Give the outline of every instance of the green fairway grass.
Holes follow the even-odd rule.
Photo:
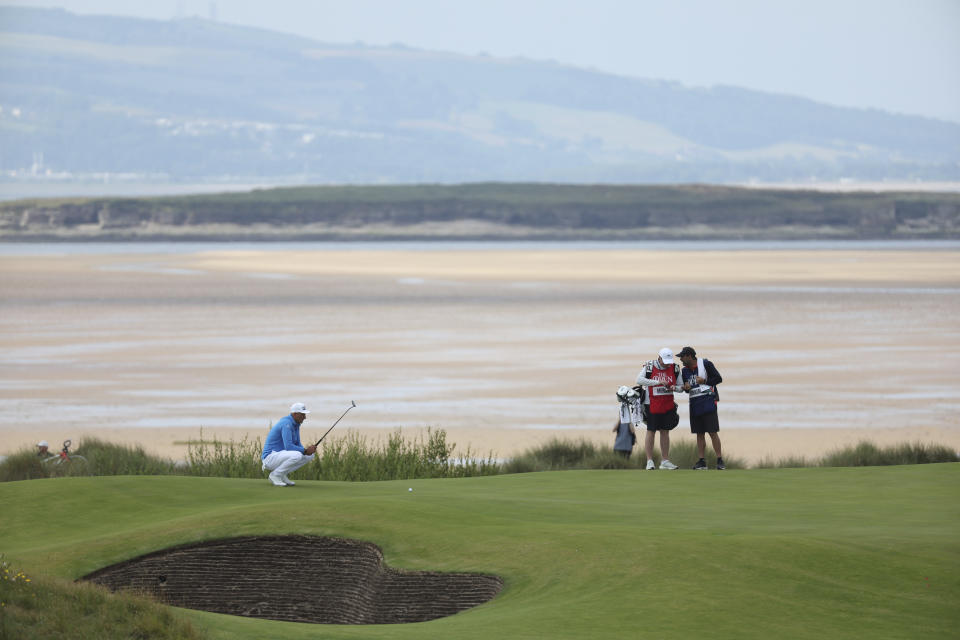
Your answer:
[[[361,483],[302,481],[295,487],[275,488],[265,480],[137,476],[64,478],[0,483],[0,553],[28,573],[72,579],[102,567],[173,545],[241,535],[294,533],[351,537],[380,545],[391,568],[494,573],[505,579],[505,589],[491,602],[449,618],[408,625],[344,626],[284,623],[176,609],[213,638],[681,638],[705,634],[717,638],[956,638],[960,615],[960,463],[884,467],[781,469],[718,472],[568,471],[467,478]]]

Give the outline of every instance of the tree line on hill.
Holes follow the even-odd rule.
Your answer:
[[[169,197],[28,200],[0,203],[0,240],[298,239],[303,240],[370,239],[638,239],[675,238],[702,239],[939,239],[960,237],[960,193],[833,193],[691,185],[662,186],[570,185],[487,183],[483,184],[278,188],[241,193]]]

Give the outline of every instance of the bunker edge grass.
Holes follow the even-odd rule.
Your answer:
[[[106,589],[92,584],[75,584],[61,578],[28,575],[0,558],[0,638],[15,638],[19,640],[51,640],[81,638],[147,638],[159,640],[200,640],[206,637],[196,625],[176,611],[153,600],[130,593],[112,594]]]

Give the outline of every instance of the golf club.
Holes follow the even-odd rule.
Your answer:
[[[351,406],[347,408],[344,412],[333,424],[314,446],[317,447],[330,432],[345,415],[353,408],[357,406],[355,402],[351,400]]]

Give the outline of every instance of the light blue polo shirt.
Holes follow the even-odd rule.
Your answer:
[[[300,436],[300,425],[296,422],[291,414],[281,419],[273,425],[269,432],[266,440],[261,458],[264,459],[271,453],[277,451],[298,451],[304,454],[305,448],[301,445]]]

